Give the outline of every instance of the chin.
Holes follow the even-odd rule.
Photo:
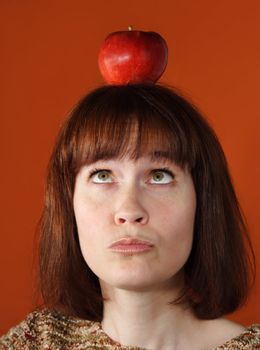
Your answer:
[[[124,269],[118,268],[113,270],[107,271],[103,271],[99,274],[97,274],[100,279],[106,284],[112,287],[121,289],[130,290],[134,290],[139,289],[148,288],[156,282],[156,278],[146,271],[138,269]]]
[[[110,276],[108,273],[103,275],[106,278],[101,278],[103,284],[108,286],[114,288],[130,291],[142,292],[165,288],[170,286],[174,288],[176,285],[175,281],[175,277],[171,276],[156,276],[153,274],[149,274],[144,272],[136,271],[130,271],[132,272],[126,271],[122,272],[122,271],[116,273]]]

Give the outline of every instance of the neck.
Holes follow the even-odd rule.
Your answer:
[[[104,313],[102,323],[103,330],[114,340],[125,346],[137,346],[149,349],[157,349],[166,350],[192,348],[192,332],[198,321],[187,306],[182,304],[174,305],[168,305],[179,296],[172,290],[152,290],[139,292],[120,289],[105,285],[101,281],[101,286],[103,294],[108,300],[104,302]],[[187,339],[191,340],[191,345],[186,344]]]

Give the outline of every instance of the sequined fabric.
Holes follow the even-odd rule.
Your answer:
[[[45,309],[43,310],[35,311],[28,315],[26,319],[17,326],[13,328],[5,335],[0,338],[0,350],[10,349],[29,350],[95,350],[99,349],[106,350],[145,350],[138,347],[123,346],[113,340],[103,331],[100,323],[66,316],[56,311]],[[241,335],[212,350],[244,349],[245,350],[260,349],[260,325],[253,325],[245,330]]]

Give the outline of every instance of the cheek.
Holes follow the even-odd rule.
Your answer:
[[[91,193],[87,193],[83,186],[79,184],[75,190],[73,202],[75,216],[78,227],[84,232],[88,228],[92,229],[98,226],[102,222],[101,218],[106,214],[106,209],[105,202],[104,198],[100,198],[100,196]],[[90,231],[92,230],[87,230]]]
[[[79,240],[81,250],[84,258],[87,263],[91,268],[92,262],[101,259],[102,261],[102,250],[106,245],[105,229],[107,225],[109,218],[109,212],[106,207],[97,202],[93,199],[83,198],[75,196],[74,201],[74,210],[76,221]]]
[[[186,201],[177,200],[173,203],[169,204],[167,208],[165,208],[163,217],[161,215],[161,220],[160,227],[163,234],[161,237],[165,240],[164,244],[168,252],[168,257],[170,253],[175,257],[174,261],[179,261],[180,265],[185,263],[190,253],[192,247],[194,231],[194,223],[196,208],[196,201],[195,196],[189,196]]]
[[[79,237],[80,239],[89,240],[94,242],[98,237],[97,233],[100,232],[100,226],[102,226],[103,220],[100,219],[104,216],[104,210],[99,206],[94,205],[94,203],[87,204],[87,203],[82,201],[74,205],[74,210],[78,231]]]
[[[196,209],[196,201],[195,192],[189,189],[189,191],[179,192],[181,193],[170,194],[161,199],[162,198],[157,199],[156,201],[150,202],[150,216],[151,222],[153,222],[161,227],[161,231],[167,233],[173,238],[176,236],[182,240],[182,238],[193,233],[193,229]]]
[[[97,219],[95,213],[97,212],[88,208],[84,207],[85,211],[82,207],[75,207],[75,214],[80,248],[85,261],[92,271],[95,271],[97,263],[102,257],[102,253],[100,249],[101,238],[99,233],[100,231],[100,220]]]
[[[185,252],[190,252],[193,240],[193,232],[194,230],[193,217],[187,218],[187,216],[182,216],[180,215],[176,217],[168,217],[168,222],[161,225],[161,232],[164,233],[162,237],[166,241],[168,249],[175,253],[175,254],[180,255],[185,254]]]

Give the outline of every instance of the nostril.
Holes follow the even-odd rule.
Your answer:
[[[127,220],[128,221],[127,219],[120,217],[118,219],[118,223],[120,224],[124,224]],[[142,222],[143,218],[144,217],[140,217],[134,220],[134,221],[139,223]]]
[[[136,222],[141,222],[143,218],[141,217],[137,219],[136,218]]]
[[[117,225],[122,225],[127,223],[138,224],[146,224],[148,221],[148,214],[140,212],[121,212],[115,213],[114,220]]]

